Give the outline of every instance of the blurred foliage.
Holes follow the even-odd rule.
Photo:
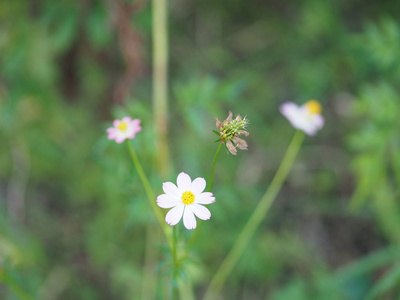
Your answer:
[[[195,177],[207,177],[217,145],[213,133],[216,118],[225,119],[229,110],[250,119],[249,150],[234,157],[223,150],[217,165],[214,187],[217,203],[210,207],[212,219],[204,224],[184,270],[199,298],[268,185],[293,134],[293,129],[278,112],[279,104],[285,101],[303,102],[314,97],[323,103],[326,126],[316,137],[308,138],[283,190],[227,283],[222,299],[394,299],[399,295],[400,270],[398,248],[400,232],[400,118],[400,57],[400,3],[396,1],[276,1],[170,1],[170,117],[169,140],[174,168],[168,178],[157,178],[151,102],[151,3],[134,1],[67,0],[57,1],[0,0],[0,197],[0,298],[5,300],[26,299],[138,299],[144,286],[156,286],[155,297],[162,300],[168,276],[169,255],[160,234],[154,229],[153,244],[147,244],[154,219],[125,146],[107,140],[105,131],[113,119],[127,115],[142,119],[143,130],[133,142],[158,194],[161,181],[176,179],[177,172],[184,171]],[[139,52],[144,68],[133,77],[125,39],[139,34],[140,45],[131,45],[129,51]],[[157,250],[160,263],[152,262],[155,283],[147,282],[143,272],[146,254],[150,248]],[[127,14],[131,32],[119,23],[130,5],[136,7]],[[178,225],[182,238],[190,238],[191,234]]]

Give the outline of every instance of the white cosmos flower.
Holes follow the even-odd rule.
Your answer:
[[[206,186],[206,182],[204,178],[199,177],[192,181],[189,175],[183,172],[177,176],[177,186],[171,182],[165,182],[162,187],[165,194],[162,194],[157,197],[157,204],[162,208],[172,208],[166,215],[165,220],[169,225],[175,225],[180,221],[183,215],[183,222],[185,227],[190,230],[196,228],[197,223],[195,216],[203,220],[208,220],[211,216],[210,211],[201,204],[210,204],[216,201],[211,192],[203,192]]]
[[[292,126],[303,131],[309,135],[315,135],[316,132],[323,127],[324,123],[324,119],[321,114],[322,108],[318,101],[314,100],[310,100],[303,105],[299,106],[294,103],[290,102],[285,103],[280,106],[280,110],[283,115],[289,120]]]

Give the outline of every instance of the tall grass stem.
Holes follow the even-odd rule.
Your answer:
[[[165,177],[168,175],[170,162],[168,145],[167,141],[168,125],[168,69],[168,47],[167,0],[152,0],[152,42],[153,83],[153,106],[154,116],[156,149],[158,149],[157,163],[161,177]]]

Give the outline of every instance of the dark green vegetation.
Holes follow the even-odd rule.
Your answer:
[[[302,1],[176,0],[169,3],[170,67],[170,88],[168,144],[173,167],[168,176],[160,178],[157,174],[151,95],[151,2],[76,0],[2,0],[0,7],[0,299],[141,299],[142,290],[152,290],[160,300],[168,283],[170,257],[146,199],[144,190],[130,160],[127,147],[107,140],[105,131],[114,118],[127,115],[142,119],[143,130],[133,142],[157,194],[161,193],[161,181],[174,181],[182,170],[194,177],[207,177],[218,145],[214,142],[215,117],[223,121],[230,110],[249,119],[248,151],[240,151],[236,157],[222,150],[212,188],[218,202],[210,206],[213,218],[203,224],[199,237],[184,268],[199,298],[274,175],[294,131],[278,111],[279,104],[289,100],[300,104],[314,97],[322,103],[326,126],[314,137],[307,137],[286,184],[226,285],[222,299],[350,299],[397,299],[400,292],[400,89],[400,1],[333,1],[308,0]],[[180,236],[190,237],[179,223]],[[156,249],[156,257],[147,255]]]

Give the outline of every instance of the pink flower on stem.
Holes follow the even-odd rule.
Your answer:
[[[113,127],[108,128],[107,131],[108,135],[108,139],[113,140],[114,140],[118,143],[121,143],[127,139],[132,139],[135,137],[136,133],[140,132],[142,129],[140,125],[140,119],[133,119],[133,120],[129,117],[125,117],[120,120],[114,120],[113,125]]]

